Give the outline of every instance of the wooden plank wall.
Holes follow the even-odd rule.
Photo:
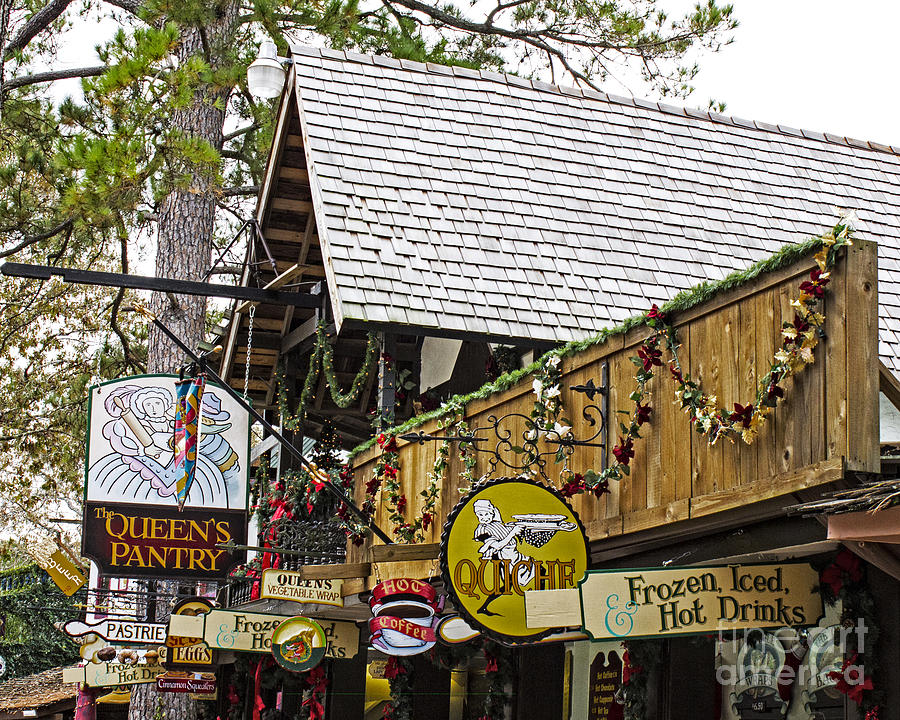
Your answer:
[[[846,469],[879,472],[876,247],[859,240],[837,264],[826,298],[826,339],[815,349],[815,362],[796,378],[783,383],[786,394],[752,445],[724,440],[710,447],[705,436],[697,435],[674,398],[674,381],[667,371],[658,373],[651,383],[653,418],[637,444],[630,477],[612,486],[610,493],[599,499],[584,495],[573,500],[592,540],[634,532],[726,510],[839,479]],[[792,300],[814,264],[811,258],[759,278],[676,317],[683,367],[725,406],[753,401],[757,380],[767,372],[780,342],[782,322],[793,320]],[[573,420],[576,436],[583,436],[587,428],[580,419],[587,399],[568,387],[600,379],[601,362],[610,361],[611,414],[633,407],[628,397],[635,385],[632,357],[648,332],[643,327],[563,360],[562,398],[566,416]],[[409,518],[420,512],[421,497],[438,450],[438,443],[410,444],[400,440],[401,481],[410,505]],[[518,412],[528,416],[534,400],[530,377],[506,392],[470,404],[465,411],[470,428],[487,424],[487,416]],[[424,542],[438,543],[443,520],[460,497],[461,460],[453,450],[441,497],[439,517]],[[381,576],[437,574],[433,561],[385,564]],[[573,470],[599,469],[600,456],[597,448],[578,447],[570,461]],[[378,449],[356,457],[356,488],[362,488],[372,472]],[[352,561],[366,560],[367,548],[351,548]],[[391,528],[381,501],[377,519],[383,529]],[[550,480],[558,485],[560,465],[548,464]],[[486,454],[478,454],[478,475],[488,470]],[[438,424],[430,422],[419,429],[435,433]],[[513,429],[521,438],[522,426]]]

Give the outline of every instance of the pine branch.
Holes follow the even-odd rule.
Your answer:
[[[44,232],[35,235],[25,236],[21,242],[9,249],[0,251],[0,258],[8,257],[37,242],[48,239],[58,234],[71,228],[73,224],[73,219],[68,219]]]
[[[24,48],[35,36],[48,27],[64,12],[72,0],[50,0],[50,2],[31,16],[15,37],[11,39],[3,50],[3,60],[9,59],[13,53]]]
[[[0,89],[0,93],[5,93],[10,90],[25,86],[56,81],[62,79],[91,77],[101,75],[108,69],[106,65],[97,66],[51,71],[13,78],[5,82]]]
[[[259,185],[252,185],[248,186],[243,186],[226,188],[221,191],[221,195],[224,197],[249,196],[258,194],[260,187]]]
[[[254,123],[252,124],[235,130],[229,133],[226,133],[223,137],[223,142],[227,142],[241,136],[260,128],[260,123]]]
[[[104,0],[110,4],[125,10],[138,17],[143,6],[143,2],[140,0]]]

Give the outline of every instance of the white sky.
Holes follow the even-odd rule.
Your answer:
[[[701,71],[694,83],[697,89],[687,103],[704,108],[710,98],[727,102],[726,114],[900,146],[899,105],[896,76],[900,51],[900,3],[887,0],[732,0],[740,26],[735,33],[735,42],[715,55],[706,55],[701,61]],[[660,6],[683,7],[693,3],[680,1]]]
[[[727,102],[726,114],[813,130],[900,145],[900,128],[897,121],[900,97],[895,85],[900,43],[900,3],[887,0],[732,0],[740,25],[735,34],[735,42],[718,53],[701,57],[701,71],[694,83],[698,89],[685,103],[705,108],[710,98]],[[106,34],[93,17],[88,23],[77,22],[60,48],[59,66],[74,67],[96,62],[93,46]],[[695,4],[696,0],[657,0],[674,17]],[[57,95],[79,91],[77,80],[54,88]],[[611,83],[604,89],[617,94],[625,94],[621,87]]]

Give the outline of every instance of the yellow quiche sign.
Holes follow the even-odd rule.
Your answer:
[[[524,595],[526,591],[576,588],[587,571],[587,542],[582,525],[576,513],[554,489],[523,478],[501,478],[476,485],[452,511],[441,537],[441,564],[444,582],[461,614],[484,633],[508,643],[530,642],[549,634],[553,628],[532,628],[526,624]]]

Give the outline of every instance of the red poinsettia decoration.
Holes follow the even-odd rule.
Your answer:
[[[395,436],[388,436],[384,433],[381,433],[377,438],[376,442],[383,452],[387,453],[396,452],[399,450]]]
[[[402,514],[405,510],[407,506],[407,499],[405,494],[401,494],[397,501],[396,509],[399,514]]]
[[[810,274],[810,280],[801,283],[800,290],[809,295],[818,299],[824,297],[824,287],[829,281],[828,277],[822,278],[822,271],[816,267]]]
[[[324,720],[325,714],[325,709],[321,699],[327,689],[328,683],[327,676],[325,670],[321,665],[309,671],[306,679],[311,692],[309,697],[303,701],[302,705],[309,708],[310,711],[309,716],[310,720]]]
[[[820,583],[830,586],[835,595],[838,595],[845,582],[849,581],[855,583],[860,582],[862,578],[862,570],[860,560],[847,549],[843,549],[837,556],[832,564],[827,567],[820,575]]]
[[[750,425],[754,408],[753,403],[743,406],[738,403],[734,403],[734,412],[729,415],[729,421],[733,423],[741,423],[743,427],[748,428]]]
[[[855,665],[859,655],[855,654],[850,658],[845,660],[840,671],[833,671],[828,673],[829,678],[836,680],[836,688],[859,705],[862,701],[864,692],[874,688],[871,678],[865,676],[860,666]]]
[[[642,362],[643,370],[649,372],[655,366],[662,366],[661,356],[662,352],[654,345],[645,343],[638,348],[638,356]]]
[[[656,304],[652,304],[651,309],[648,311],[647,316],[648,320],[653,321],[660,321],[664,323],[668,321],[668,314],[660,310]],[[652,322],[650,326],[655,326]]]
[[[595,485],[589,488],[591,491],[598,499],[604,495],[610,493],[609,487],[609,483],[607,479],[603,479],[598,481]]]
[[[386,663],[384,674],[386,679],[391,680],[396,679],[398,676],[406,674],[406,669],[398,660],[396,656],[391,656]]]
[[[585,489],[584,476],[578,473],[574,473],[568,481],[563,484],[559,491],[563,497],[568,498],[575,496]]]
[[[628,685],[630,682],[632,677],[643,672],[643,667],[631,663],[630,655],[624,643],[622,644],[626,648],[623,654],[622,661],[622,681],[623,685]]]
[[[613,449],[613,453],[617,461],[623,465],[628,465],[630,461],[635,455],[633,447],[633,438],[631,437],[626,438],[620,437],[619,442]]]
[[[635,407],[634,420],[639,427],[650,420],[652,412],[652,409],[650,405],[642,405],[639,401]]]
[[[486,661],[485,673],[497,673],[499,670],[498,661],[496,657],[489,652],[485,650],[484,654]]]

